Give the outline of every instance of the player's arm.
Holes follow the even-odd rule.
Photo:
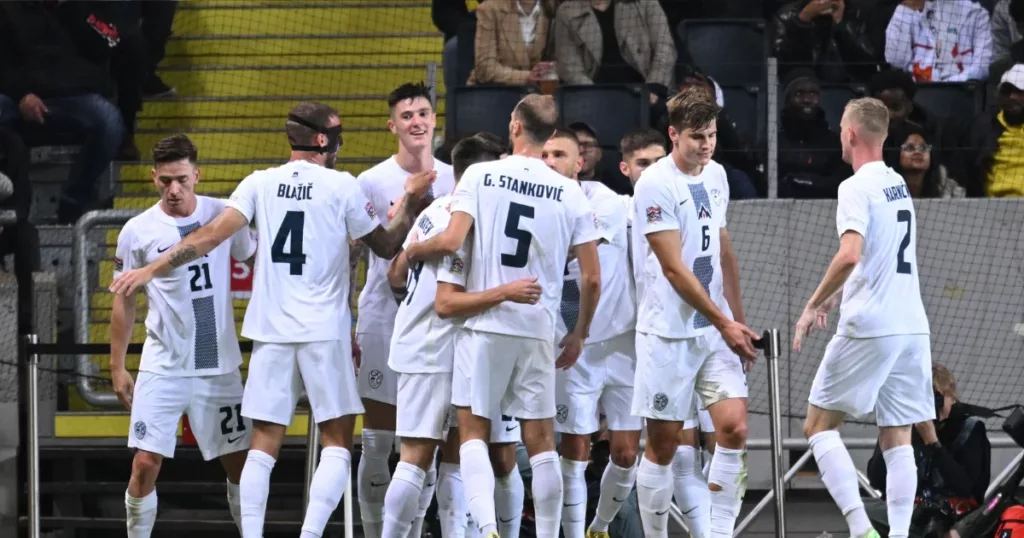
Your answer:
[[[599,301],[601,292],[601,273],[598,249],[598,244],[601,240],[576,245],[573,249],[580,268],[580,299],[578,319],[574,330],[584,342],[589,336],[589,329]]]
[[[132,379],[126,368],[126,359],[127,349],[131,339],[136,315],[136,294],[124,295],[116,294],[113,299],[110,326],[110,360],[109,369],[111,373],[114,390],[122,404],[130,410],[131,406],[134,384]]]
[[[406,181],[405,194],[395,205],[394,217],[386,227],[379,225],[369,233],[358,239],[373,251],[375,255],[384,259],[392,259],[400,250],[424,202],[428,202],[431,198],[428,191],[436,176],[436,172],[431,170],[411,175]]]
[[[724,226],[720,231],[721,264],[723,275],[723,293],[736,321],[745,325],[745,312],[742,303],[740,288],[740,273],[738,260],[732,247],[727,230]]]
[[[403,249],[394,259],[390,265],[387,272],[387,278],[392,292],[396,300],[400,302],[405,298],[408,292],[407,288],[409,265],[405,251]]]
[[[677,229],[654,232],[646,235],[647,240],[659,263],[664,275],[679,296],[720,330],[731,321],[715,304],[700,282],[690,269],[682,262],[681,232]]]
[[[539,300],[541,289],[535,277],[522,279],[480,292],[469,292],[461,285],[438,281],[435,302],[435,311],[440,318],[445,319],[456,317],[471,317],[479,314],[503,302],[508,301],[524,304],[534,304]]]
[[[470,214],[462,211],[453,211],[448,227],[442,232],[428,240],[410,245],[407,251],[408,262],[415,262],[434,259],[455,254],[464,243],[473,224],[474,220]]]
[[[817,310],[829,299],[839,292],[860,260],[862,254],[864,239],[862,235],[856,231],[848,230],[842,234],[839,250],[833,258],[821,282],[809,301],[806,308],[812,310]]]

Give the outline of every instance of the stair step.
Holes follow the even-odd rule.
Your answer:
[[[67,482],[44,483],[40,484],[40,491],[44,494],[76,495],[81,494],[123,493],[125,489],[125,483],[120,481],[116,482]],[[159,483],[159,492],[160,496],[175,494],[203,495],[208,494],[223,494],[225,490],[225,482],[178,482],[162,479]],[[272,487],[274,495],[304,495],[304,484],[300,482],[288,483],[274,482]],[[298,480],[302,478],[301,476],[289,477]]]
[[[297,66],[282,65],[260,68],[228,65],[187,70],[175,69],[160,69],[160,75],[167,84],[176,88],[180,96],[247,97],[266,95],[301,95],[329,89],[331,94],[358,96],[387,94],[402,83],[426,81],[426,65],[390,65],[378,67],[343,65]],[[443,79],[439,69],[435,80],[439,93],[443,93]]]
[[[282,2],[255,7],[244,3],[222,5],[220,9],[183,9],[176,13],[173,28],[174,35],[179,37],[206,36],[242,36],[330,34],[356,28],[361,34],[393,34],[397,32],[420,33],[438,33],[432,22],[430,3],[421,3],[417,5],[377,3],[320,5],[295,2]]]
[[[224,64],[254,66],[277,65],[290,61],[297,64],[316,65],[336,65],[341,64],[364,65],[377,65],[393,63],[425,64],[429,62],[441,63],[443,39],[436,31],[426,34],[377,36],[371,35],[349,35],[341,34],[305,37],[250,36],[234,38],[207,38],[171,39],[168,44],[167,56],[161,64],[163,68],[220,65]]]
[[[287,138],[281,129],[260,131],[186,132],[204,158],[213,159],[231,159],[244,158],[267,159],[279,159],[281,164],[287,162],[290,152]],[[344,143],[339,154],[347,158],[375,158],[379,161],[385,159],[392,154],[396,145],[395,136],[387,129],[365,129],[343,132]],[[138,133],[135,138],[136,144],[142,152],[148,152],[161,139],[166,137],[167,133]]]

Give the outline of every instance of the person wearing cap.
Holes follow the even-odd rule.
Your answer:
[[[808,68],[798,68],[791,71],[784,80],[784,101],[781,111],[781,123],[778,135],[778,156],[779,196],[783,198],[818,199],[836,199],[839,183],[853,173],[850,167],[842,161],[840,137],[831,130],[823,110],[820,105],[820,86],[813,70]]]
[[[977,117],[970,127],[964,130],[965,135],[958,143],[950,161],[951,174],[966,190],[968,197],[1024,197],[1024,64],[1016,64],[1002,75],[998,88],[997,107],[992,114]]]

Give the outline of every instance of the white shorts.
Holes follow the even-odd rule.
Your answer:
[[[694,392],[694,413],[691,418],[684,421],[683,429],[692,429],[699,428],[702,434],[710,433],[714,433],[715,429],[708,410],[702,406],[700,397]]]
[[[683,422],[697,418],[697,407],[706,408],[719,401],[735,398],[746,398],[748,394],[746,376],[741,359],[730,350],[719,333],[715,332],[693,338],[670,339],[637,331],[636,336],[637,367],[631,413],[638,416],[659,420]],[[694,393],[700,398],[695,402]]]
[[[398,373],[397,399],[396,436],[403,438],[431,439],[443,442],[446,438],[453,411],[451,403],[452,372],[442,373]]]
[[[358,393],[361,398],[368,399],[392,405],[397,405],[397,385],[398,374],[388,366],[388,362],[391,339],[391,335],[367,333],[356,333],[356,340],[361,356],[358,379]]]
[[[492,444],[512,444],[521,442],[521,430],[517,420],[509,416],[500,414],[491,418],[490,422],[491,426],[490,434],[488,442]],[[456,407],[452,404],[448,425],[449,431],[458,427],[456,411]]]
[[[630,331],[605,341],[585,345],[577,363],[569,369],[556,371],[556,402],[555,431],[569,434],[584,435],[596,432],[600,426],[600,412],[605,414],[609,431],[640,431],[643,420],[631,413],[636,364],[634,332]]]
[[[357,393],[354,367],[349,339],[302,343],[276,343],[254,342],[242,406],[242,414],[249,418],[287,426],[292,421],[296,405],[304,388],[316,424],[342,416],[363,414],[364,409]]]
[[[470,407],[474,415],[488,418],[504,415],[521,419],[547,419],[555,417],[554,389],[555,385],[554,344],[550,341],[501,334],[460,329],[456,334],[452,404],[461,407]]]
[[[878,427],[905,426],[934,419],[935,415],[929,335],[897,335],[872,338],[849,338],[836,335],[829,343],[811,387],[809,403],[822,409],[844,412],[855,417],[863,417],[874,410]]]
[[[177,441],[177,430],[181,416],[187,413],[191,429],[204,459],[208,461],[226,454],[249,449],[252,423],[241,415],[243,388],[240,371],[210,376],[183,377],[162,375],[143,371],[138,373],[133,395],[131,414],[131,429],[128,440],[129,447],[155,453],[168,458],[173,458]]]

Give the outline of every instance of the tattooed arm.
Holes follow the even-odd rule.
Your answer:
[[[381,258],[391,260],[401,251],[402,246],[422,206],[433,198],[428,194],[426,199],[406,195],[397,202],[394,217],[386,227],[378,226],[370,233],[360,238],[361,242],[368,246],[374,254]]]

